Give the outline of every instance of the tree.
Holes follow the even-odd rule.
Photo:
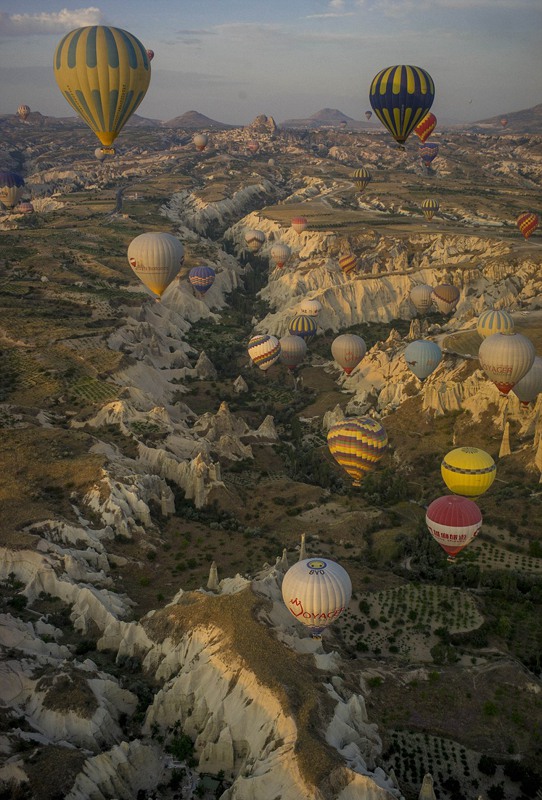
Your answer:
[[[478,765],[478,770],[484,774],[489,776],[493,776],[496,771],[497,765],[494,759],[490,756],[482,755],[479,760]]]

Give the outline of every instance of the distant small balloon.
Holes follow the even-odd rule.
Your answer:
[[[519,229],[526,240],[532,235],[539,225],[539,218],[535,213],[529,212],[524,212],[518,216],[516,223]]]
[[[423,214],[428,221],[431,221],[435,213],[437,213],[440,207],[438,200],[432,198],[423,200],[421,205]]]
[[[155,54],[153,50],[151,49],[147,49],[146,51],[149,61],[152,61],[154,57]]]
[[[300,314],[296,316],[289,322],[288,329],[291,335],[299,336],[305,340],[306,344],[308,344],[316,337],[317,327],[314,317]]]
[[[21,198],[23,193],[25,183],[23,177],[14,172],[6,170],[7,171],[0,171],[0,202],[5,206],[10,209],[15,207]]]
[[[259,150],[260,146],[258,141],[252,139],[247,142],[247,148],[252,154],[256,154]]]
[[[359,191],[363,191],[365,189],[372,179],[371,173],[367,169],[362,167],[354,171],[350,176],[353,181],[355,186]]]
[[[26,121],[30,113],[30,108],[27,104],[23,104],[18,107],[17,114],[22,121]]]
[[[265,241],[265,234],[262,230],[250,229],[245,232],[245,241],[249,250],[252,252],[257,253],[261,248]]]
[[[307,218],[303,216],[296,216],[292,218],[291,223],[292,228],[299,234],[303,233],[307,229],[308,223]]]
[[[266,334],[260,334],[251,338],[248,345],[248,354],[255,365],[265,372],[277,361],[280,355],[281,348],[279,340],[274,336]]]
[[[417,340],[409,343],[404,352],[405,361],[412,373],[422,381],[426,379],[438,366],[442,359],[442,352],[440,348],[436,343],[429,340]]]
[[[423,143],[427,140],[435,128],[437,123],[437,119],[433,113],[429,112],[423,119],[415,128],[414,131]]]
[[[288,335],[283,336],[280,340],[280,361],[287,366],[290,371],[292,371],[301,364],[305,357],[307,352],[307,345],[304,339],[297,335]]]
[[[460,292],[458,288],[449,284],[442,284],[433,288],[432,295],[433,300],[440,312],[446,314],[453,313],[459,300]]]
[[[426,313],[431,307],[433,302],[432,293],[433,290],[431,286],[424,284],[419,284],[414,286],[413,286],[410,292],[410,298],[417,311],[422,315]]]
[[[302,301],[299,307],[299,312],[301,315],[305,315],[314,317],[318,316],[322,308],[321,304],[318,300],[314,299],[306,299]]]
[[[277,268],[282,268],[288,260],[291,254],[289,246],[282,242],[276,242],[272,247],[270,253],[271,259]]]
[[[331,351],[334,359],[342,368],[348,376],[362,360],[366,353],[366,344],[362,337],[352,334],[343,334],[336,337],[333,341],[331,347]]]
[[[209,266],[197,266],[190,270],[188,278],[191,285],[202,295],[208,291],[214,283],[216,275],[215,270]]]
[[[352,254],[346,254],[339,257],[339,265],[342,271],[345,275],[349,275],[351,273],[356,269],[357,265],[357,258]]]
[[[206,147],[208,143],[208,136],[205,134],[195,134],[193,138],[194,145],[195,145],[198,151],[203,151]]]
[[[477,333],[484,339],[496,333],[514,333],[514,322],[512,316],[504,310],[488,309],[479,316],[477,323]]]

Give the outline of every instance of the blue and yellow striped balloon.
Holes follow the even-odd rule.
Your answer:
[[[215,280],[216,274],[214,269],[209,266],[197,266],[190,270],[188,278],[191,285],[201,294],[205,294],[211,287]]]
[[[348,420],[332,425],[328,432],[327,439],[329,449],[332,456],[353,480],[353,486],[359,486],[363,478],[374,469],[386,452],[388,447],[388,438],[384,427],[376,420],[370,417],[362,417]]]
[[[377,116],[398,143],[402,145],[417,125],[425,116],[433,103],[435,91],[432,78],[425,70],[415,66],[405,65],[398,65],[383,69],[373,79],[370,89],[370,103]]]
[[[307,345],[315,338],[317,329],[317,324],[312,316],[304,315],[295,316],[290,322],[288,329],[290,335],[301,337]]]
[[[421,205],[424,216],[429,221],[433,218],[434,214],[438,212],[439,208],[440,208],[439,201],[435,199],[424,199]]]
[[[96,135],[105,149],[110,147],[130,117],[141,103],[149,86],[151,74],[150,63],[147,53],[141,42],[133,35],[121,29],[107,26],[88,26],[71,31],[61,41],[56,49],[54,57],[54,72],[57,83],[65,98]]]
[[[479,316],[477,323],[477,331],[481,338],[484,339],[496,333],[506,334],[514,332],[514,321],[511,315],[507,312],[503,310],[492,309],[488,309]]]

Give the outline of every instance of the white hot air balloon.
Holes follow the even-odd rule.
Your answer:
[[[516,384],[528,373],[532,366],[536,355],[535,349],[531,341],[526,337],[516,333],[495,333],[484,339],[480,346],[478,355],[481,368],[489,379],[494,383],[503,395],[507,395],[512,388]]]
[[[307,345],[305,341],[302,337],[288,334],[284,336],[280,339],[280,361],[287,366],[291,372],[302,363],[306,355],[307,349]]]
[[[512,391],[519,399],[522,406],[528,406],[530,402],[535,401],[538,396],[542,391],[542,358],[536,355],[531,369],[513,386]]]
[[[168,233],[158,232],[149,232],[140,235],[133,239],[128,248],[128,260],[134,272],[144,284],[156,295],[160,298],[164,292],[179,272],[184,260],[184,247],[176,237]]]
[[[255,229],[248,229],[245,234],[245,241],[249,250],[255,253],[259,251],[265,241],[265,234],[263,231]]]
[[[272,247],[270,253],[271,259],[277,268],[282,268],[289,258],[291,254],[289,246],[282,242],[276,242]]]
[[[255,365],[265,372],[277,361],[280,355],[281,348],[279,340],[275,336],[266,334],[258,334],[250,339],[248,346],[248,354]]]
[[[352,334],[342,334],[334,339],[331,346],[332,355],[335,360],[342,368],[347,375],[350,375],[354,368],[359,364],[366,354],[366,345],[364,340],[359,336]]]
[[[205,134],[195,134],[193,138],[194,145],[195,145],[198,151],[203,151],[208,143],[208,136]]]
[[[284,576],[282,584],[282,594],[285,605],[294,617],[309,629],[314,636],[319,636],[324,629],[335,621],[347,607],[352,593],[352,585],[349,575],[343,567],[327,558],[316,557],[299,561],[290,568]]]
[[[413,286],[410,292],[410,298],[414,306],[418,312],[423,315],[429,311],[433,303],[432,292],[433,290],[431,286],[424,284],[419,284],[414,286]]]
[[[299,314],[309,316],[317,317],[322,309],[322,305],[318,300],[314,299],[306,299],[302,301],[299,307]]]
[[[481,338],[484,339],[496,333],[501,333],[505,334],[514,332],[514,322],[512,316],[507,312],[503,310],[488,309],[479,316],[477,323],[477,331]]]

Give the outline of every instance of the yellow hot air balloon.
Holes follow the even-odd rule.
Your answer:
[[[112,144],[128,120],[142,102],[149,85],[151,74],[149,57],[141,42],[133,35],[121,29],[108,26],[88,26],[71,31],[61,41],[56,49],[54,57],[54,73],[57,83],[65,98],[96,135],[106,150],[112,152]]]
[[[477,323],[477,331],[481,338],[484,339],[496,333],[508,334],[514,332],[514,322],[512,316],[504,310],[488,309],[479,316]]]
[[[133,270],[143,283],[155,294],[160,298],[169,285],[178,274],[184,260],[184,247],[176,237],[168,233],[156,232],[148,232],[140,235],[133,239],[128,248],[128,260]]]
[[[444,458],[441,464],[441,473],[444,481],[449,490],[456,494],[469,497],[478,497],[487,491],[494,482],[496,475],[496,466],[492,457],[481,449],[473,447],[460,447],[449,452]]]
[[[328,432],[327,439],[329,450],[332,456],[353,480],[353,486],[359,486],[363,478],[370,472],[374,470],[377,464],[386,453],[388,446],[388,439],[386,431],[378,421],[369,417],[362,417],[358,418],[348,419],[331,426]]]

